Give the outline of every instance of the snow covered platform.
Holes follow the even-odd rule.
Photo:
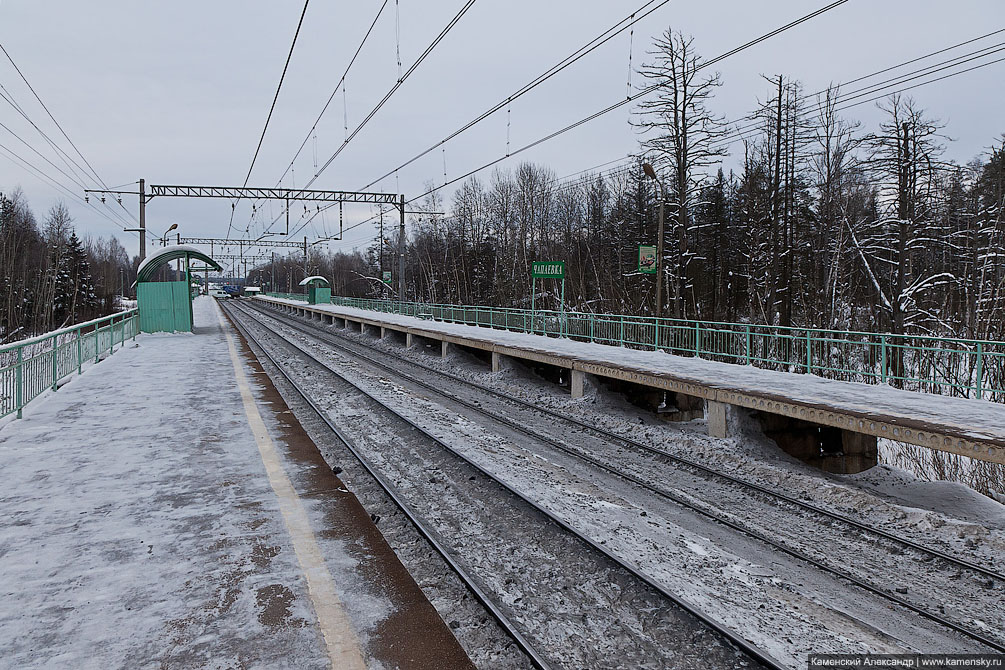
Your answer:
[[[572,370],[570,386],[574,397],[581,393],[585,373],[627,381],[706,400],[710,435],[727,437],[729,406],[739,406],[808,425],[838,428],[845,437],[846,450],[865,443],[855,438],[870,437],[874,454],[875,437],[923,446],[1005,465],[1005,405],[995,403],[900,390],[888,386],[853,383],[673,355],[465,325],[451,324],[333,305],[310,305],[298,301],[260,296],[255,298],[305,316],[404,332],[410,337],[417,336],[492,352],[494,364],[500,355],[527,359]]]
[[[129,668],[287,668],[442,667],[470,667],[466,655],[352,495],[333,473],[235,332],[222,318],[213,298],[198,298],[195,304],[195,333],[146,335],[27,408],[24,419],[0,426],[0,505],[4,512],[0,520],[0,665],[6,667]]]

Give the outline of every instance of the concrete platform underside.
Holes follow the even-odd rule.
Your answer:
[[[491,352],[493,370],[499,369],[502,358],[511,357],[572,370],[570,388],[573,398],[582,395],[584,373],[659,389],[706,401],[710,436],[729,437],[728,406],[786,419],[769,418],[766,429],[786,436],[793,452],[807,452],[807,432],[826,426],[834,434],[824,441],[837,450],[838,458],[824,453],[818,443],[809,446],[822,452],[809,460],[821,460],[825,468],[838,472],[857,472],[876,463],[876,438],[884,438],[1005,465],[1005,404],[912,392],[884,386],[830,380],[812,375],[789,373],[700,359],[481,327],[453,324],[332,305],[312,305],[290,300],[260,296],[255,299],[301,315],[366,332],[367,328],[405,333],[407,347],[415,337]]]
[[[368,513],[332,472],[234,330],[220,318],[216,303],[209,298],[196,301],[194,335],[146,335],[26,409],[25,418],[0,427],[0,504],[5,512],[0,519],[0,668],[254,668],[471,667],[465,653],[371,522]]]

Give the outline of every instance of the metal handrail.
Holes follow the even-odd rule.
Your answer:
[[[135,339],[139,329],[138,309],[132,309],[5,345],[0,346],[0,418],[15,412],[20,419],[23,409],[29,402],[48,389],[57,390],[60,381],[74,372],[80,374],[92,358],[96,364],[104,353],[114,353],[116,344],[123,345],[127,339]]]
[[[1005,342],[980,339],[851,331],[823,328],[773,325],[544,310],[407,302],[332,296],[331,302],[337,305],[424,318],[445,322],[501,329],[639,349],[657,350],[679,355],[849,381],[887,384],[914,390],[1005,402]],[[297,294],[268,294],[274,297],[303,301],[304,296]]]

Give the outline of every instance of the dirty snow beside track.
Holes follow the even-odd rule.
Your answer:
[[[655,510],[659,505],[649,501],[642,507],[632,502],[633,498],[622,492],[622,501],[610,500],[605,506],[596,502],[615,489],[607,482],[590,482],[591,474],[584,471],[575,474],[575,467],[553,455],[546,457],[522,455],[506,446],[520,444],[518,439],[500,440],[499,436],[478,429],[456,414],[422,401],[420,394],[397,388],[386,379],[375,383],[371,373],[360,372],[357,365],[327,354],[340,363],[340,371],[359,374],[357,381],[371,385],[371,390],[384,393],[391,402],[400,402],[400,409],[458,446],[468,450],[468,456],[495,459],[499,462],[488,464],[516,484],[555,495],[551,502],[555,510],[584,525],[601,541],[618,545],[625,555],[649,564],[649,569],[658,574],[661,562],[671,555],[681,566],[697,560],[690,570],[672,572],[662,577],[671,581],[682,573],[691,576],[705,572],[708,580],[721,582],[724,576],[742,585],[760,593],[753,602],[778,606],[779,592],[771,587],[772,578],[777,579],[779,572],[742,558],[743,551],[731,547],[726,552],[719,548],[722,542],[729,544],[731,539],[706,528],[702,529],[697,539],[689,535],[685,524],[675,541],[676,546],[665,546],[646,551],[655,526],[661,522],[650,515],[641,525],[639,511]],[[621,406],[613,419],[610,411],[596,412],[596,405],[616,402],[594,391],[591,395],[593,401],[570,401],[542,389],[539,383],[513,369],[502,375],[482,374],[459,354],[446,363],[408,351],[409,358],[421,357],[424,364],[444,367],[485,384],[506,388],[524,397],[582,415],[609,428],[615,427],[638,440],[640,425],[646,434],[654,433],[672,450],[692,450],[697,445],[703,456],[719,443],[695,434],[693,426],[685,426],[683,430],[670,428],[649,420],[642,412]],[[862,620],[861,607],[851,607],[856,616],[836,616],[832,607],[824,606],[834,594],[834,586],[816,585],[819,591],[808,600],[804,596],[806,577],[802,576],[783,587],[799,593],[799,599],[781,598],[789,603],[789,617],[794,621],[812,622],[813,618],[805,614],[817,610],[816,615],[830,620],[836,639],[843,640],[851,629],[857,629],[859,637],[872,635],[874,649],[888,649],[882,635],[862,633],[873,625]],[[811,473],[802,471],[777,452],[773,454],[763,445],[754,444],[752,451],[763,450],[768,459],[757,464],[757,468],[769,467],[776,470],[773,481],[785,482],[790,479],[811,484]],[[954,647],[953,639],[928,630],[926,622],[915,631],[905,630],[898,632],[906,638],[938,640],[936,647],[940,652],[950,648],[973,649],[966,646]],[[737,445],[735,441],[727,441],[727,447],[734,447],[734,453],[719,454],[721,459],[739,471],[749,470],[749,453],[743,458],[743,449],[751,449],[751,445]],[[754,627],[769,630],[777,626],[777,613],[770,612]],[[724,618],[730,618],[729,595],[718,594],[710,606],[714,608],[722,602]],[[675,585],[686,593],[695,591],[694,585],[687,581]],[[801,493],[808,498],[810,492],[820,490],[818,480]],[[799,571],[788,565],[782,572],[784,576],[799,575]],[[832,486],[836,488],[855,488],[836,481]],[[799,637],[804,634],[797,627],[790,637]],[[662,511],[666,518],[673,519],[672,511]],[[880,609],[875,615],[880,624],[883,615]],[[666,531],[658,534],[673,534],[669,522]],[[914,622],[907,622],[904,629],[915,627]],[[759,616],[756,611],[751,618],[756,623]],[[891,504],[877,499],[875,505]],[[571,472],[577,479],[568,480]]]

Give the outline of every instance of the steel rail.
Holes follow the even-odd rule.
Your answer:
[[[533,508],[554,523],[601,554],[727,640],[743,653],[765,666],[777,670],[782,670],[787,667],[750,642],[678,596],[656,581],[619,557],[603,545],[582,534],[565,521],[465,456],[412,420],[404,416],[371,393],[332,368],[311,353],[304,350],[258,319],[260,325],[274,333],[289,345],[327,370],[332,375],[340,379],[402,422],[423,435],[449,453],[453,455]]]
[[[763,534],[687,501],[669,491],[655,486],[636,476],[617,469],[576,449],[571,449],[552,437],[538,433],[510,419],[487,410],[483,407],[447,392],[434,385],[403,372],[399,369],[364,355],[332,340],[331,333],[320,331],[329,337],[323,338],[287,318],[276,318],[280,322],[308,336],[337,348],[346,353],[361,358],[371,365],[422,387],[502,424],[511,429],[543,442],[556,449],[585,461],[613,475],[632,482],[657,495],[672,501],[714,521],[765,543],[774,548],[855,585],[998,651],[1005,652],[1005,645],[913,604],[897,595],[872,585],[865,581],[822,562],[800,551],[789,547]],[[446,378],[453,382],[460,382],[506,401],[514,399],[477,384],[396,355],[390,354],[396,358],[421,369]],[[562,415],[543,410],[530,403],[517,401],[531,409],[597,432],[606,432]],[[743,480],[700,466],[704,470],[744,484]],[[944,560],[969,568],[969,563],[947,555]],[[636,446],[638,444],[610,433],[611,438]],[[918,545],[922,551],[938,556],[939,552]],[[662,450],[650,449],[657,454],[674,458]],[[374,349],[364,343],[355,343],[362,347]],[[991,576],[1004,579],[996,573],[991,572]],[[875,531],[872,527],[865,526],[864,530]],[[903,540],[894,536],[885,539]],[[838,515],[841,520],[850,521]]]
[[[520,405],[553,418],[561,420],[604,437],[656,455],[705,474],[717,477],[744,488],[749,488],[765,495],[779,499],[787,503],[824,516],[913,549],[1005,583],[1005,574],[996,571],[895,534],[872,526],[764,486],[718,470],[689,459],[634,440],[516,397],[508,396],[488,387],[444,372],[396,354],[382,351],[381,354],[387,354],[421,369],[477,389],[500,399]],[[328,336],[333,334],[329,331],[324,331]],[[368,346],[363,343],[357,343],[361,346]]]
[[[408,504],[401,497],[393,486],[362,453],[351,437],[332,422],[328,415],[299,383],[292,377],[260,341],[232,315],[230,306],[223,308],[230,321],[246,339],[254,344],[299,396],[323,422],[342,445],[346,447],[364,469],[377,483],[394,504],[405,516],[416,530],[440,556],[466,587],[526,656],[534,667],[540,670],[550,670],[551,666],[547,661],[530,643],[486,593],[453,557],[438,537],[437,533],[426,526]]]

